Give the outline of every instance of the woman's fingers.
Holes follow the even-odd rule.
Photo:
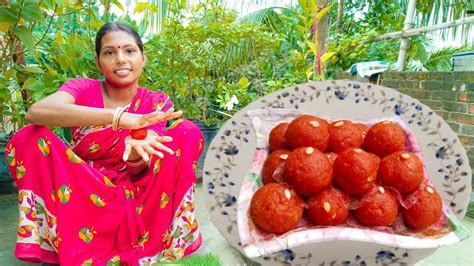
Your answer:
[[[162,143],[172,142],[173,138],[169,136],[158,136],[154,131],[149,131],[149,134],[146,139],[142,140],[133,139],[130,135],[125,138],[125,148],[123,156],[123,160],[127,161],[133,149],[139,155],[147,162],[149,162],[151,155],[155,155],[160,158],[164,158],[164,152],[173,155],[174,151]]]
[[[172,107],[170,108],[166,111],[163,113],[168,116],[169,115],[173,113],[175,109],[173,108],[175,107]]]
[[[175,154],[174,153],[174,151],[168,147],[159,142],[153,142],[151,145],[155,148],[159,150],[162,150],[170,154],[171,155]]]
[[[167,117],[171,115],[174,111],[174,108],[171,108],[166,111],[167,112],[159,111],[155,111],[144,116],[149,116],[146,118],[151,119],[156,119],[163,120]]]
[[[155,155],[160,158],[162,159],[164,156],[165,155],[161,152],[154,149],[152,145],[148,145],[144,146],[144,149],[150,154]]]
[[[166,121],[171,119],[175,119],[180,117],[184,114],[181,110],[176,112],[174,112],[174,108],[171,108],[166,111],[167,112],[157,111],[144,115],[145,121],[147,125],[155,124],[159,122]]]
[[[169,108],[166,112],[160,111],[156,111],[146,114],[141,114],[131,113],[125,112],[120,121],[119,126],[122,128],[137,129],[149,126],[161,122],[169,120],[174,119],[180,118],[184,113],[180,110],[175,112],[173,108]]]
[[[141,145],[135,145],[135,149],[138,154],[143,158],[145,162],[149,162],[149,156],[147,152],[145,152],[145,151]]]
[[[158,142],[172,142],[173,140],[173,138],[169,136],[157,136],[156,139]]]
[[[130,156],[130,154],[132,151],[132,145],[129,143],[127,143],[127,139],[125,139],[125,151],[124,149],[122,158],[125,163],[128,159],[128,156]],[[129,138],[128,136],[127,138]]]
[[[172,119],[175,119],[181,117],[183,113],[181,110],[176,112],[175,113],[173,108],[168,109],[165,113],[161,113],[154,117],[154,119],[158,119],[160,121],[164,121]]]
[[[180,111],[174,112],[171,114],[171,118],[168,119],[175,119],[181,117],[183,115],[183,111],[182,110],[178,110]]]

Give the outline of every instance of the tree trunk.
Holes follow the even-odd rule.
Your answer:
[[[465,24],[474,24],[474,16],[464,18],[453,21],[435,25],[413,29],[405,31],[393,32],[384,34],[361,42],[356,45],[358,45],[386,40],[393,39],[405,38],[420,35],[427,32],[453,27]]]
[[[318,41],[318,47],[322,55],[323,54],[327,52],[327,41],[329,37],[329,17],[327,13],[318,23],[317,35]],[[324,8],[328,5],[329,0],[317,0],[318,11]]]
[[[344,0],[338,0],[338,11],[337,16],[336,29],[338,33],[341,30],[343,17],[344,5]]]
[[[108,0],[104,1],[104,7],[105,11],[104,9],[105,21],[106,23],[109,22],[109,16],[110,6],[110,2],[111,1]]]
[[[403,71],[406,60],[409,41],[409,37],[401,39],[401,42],[399,54],[397,63],[395,67],[396,72],[397,71]],[[413,24],[414,16],[416,10],[416,6],[417,0],[409,0],[407,11],[404,23],[403,31],[406,31],[411,29]]]
[[[314,64],[315,64],[314,72],[315,76],[320,76],[323,72],[322,68],[321,55],[327,51],[327,42],[329,35],[329,17],[327,13],[320,19],[322,20],[317,21],[317,15],[319,11],[325,8],[328,4],[328,0],[316,0],[317,6],[317,10],[314,17],[314,26],[313,30],[316,31],[312,38],[316,38],[317,44],[317,54],[315,54]]]

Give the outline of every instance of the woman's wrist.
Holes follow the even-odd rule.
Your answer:
[[[115,131],[117,131],[120,125],[120,120],[123,114],[126,110],[126,108],[124,107],[119,107],[115,109],[112,119],[112,129]]]
[[[127,172],[133,176],[137,175],[141,173],[148,167],[148,163],[142,158],[138,159],[140,160],[131,161],[127,160],[125,163],[127,170]]]

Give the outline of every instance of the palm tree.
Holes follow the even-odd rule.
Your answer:
[[[474,8],[472,1],[466,0],[435,0],[431,1],[419,1],[417,8],[418,13],[415,22],[416,26],[419,27],[438,24],[456,20],[468,16],[469,8]],[[458,27],[454,27],[450,29],[446,29],[435,32],[433,32],[433,37],[439,37],[443,40],[454,39],[458,31],[462,30],[462,40],[466,45],[470,40],[472,43],[472,38],[469,40],[470,33],[472,29],[472,25],[466,24]],[[402,6],[406,6],[407,0],[398,0]]]
[[[406,14],[403,31],[412,29],[412,24],[420,26],[426,26],[429,24],[438,24],[462,18],[467,15],[468,2],[461,0],[448,0],[440,1],[442,0],[431,1],[403,0],[399,0],[401,5],[406,7]],[[471,28],[471,24],[465,24],[457,27],[449,28],[434,32],[434,37],[441,37],[442,40],[446,40],[448,36],[447,34],[450,30],[452,33],[451,38],[455,39],[457,31],[460,29],[465,33],[462,36],[463,40],[467,45],[468,37],[470,36]],[[396,67],[397,70],[401,71],[404,69],[408,47],[409,38],[403,38],[401,42],[399,55]]]
[[[417,11],[415,15],[414,28],[441,23],[458,19],[467,16],[469,10],[474,10],[474,5],[467,0],[437,0],[423,1],[419,0],[417,6]],[[216,0],[220,5],[232,8],[239,9],[239,13],[242,15],[248,14],[255,10],[273,7],[281,7],[294,4],[302,0],[250,0],[246,1]],[[178,3],[182,5],[191,5],[206,2],[205,0],[148,0],[148,4],[156,6],[159,11],[153,14],[149,14],[148,24],[148,28],[151,33],[155,33],[159,32],[163,20],[169,13],[168,6],[172,3]],[[461,30],[463,32],[462,37],[465,43],[473,40],[470,37],[472,27],[468,24],[450,29],[442,30],[435,33],[435,37],[439,37],[443,40],[448,40],[456,37],[457,32]],[[361,0],[328,0],[329,3],[343,6],[345,2],[353,2]],[[400,5],[402,9],[407,10],[409,0],[397,0],[396,3]],[[126,0],[127,9],[135,6],[139,0]],[[379,0],[364,0],[368,6],[373,2]],[[322,0],[311,0],[319,3]],[[343,16],[343,10],[338,12]],[[149,13],[145,10],[143,11]]]
[[[171,15],[170,9],[170,5],[185,6],[189,6],[209,2],[204,0],[149,0],[145,3],[138,0],[126,0],[125,6],[127,11],[132,9],[134,13],[138,13],[143,12],[145,16],[144,20],[146,31],[146,35],[152,35],[158,33],[162,30],[164,20]],[[281,7],[292,4],[296,4],[298,0],[279,0],[265,1],[259,0],[241,1],[233,0],[229,1],[225,0],[215,0],[219,5],[238,10],[240,15],[243,16],[257,10],[265,9],[271,7]],[[137,3],[141,8],[137,9]]]
[[[423,57],[419,57],[418,56],[419,60],[414,60],[410,61],[407,65],[407,69],[411,71],[451,71],[452,67],[451,59],[453,54],[466,51],[473,50],[474,46],[465,45],[460,47],[445,47],[430,53]]]

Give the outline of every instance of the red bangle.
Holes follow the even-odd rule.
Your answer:
[[[128,168],[129,167],[137,168],[143,165],[144,163],[145,165],[145,162],[143,158],[140,159],[135,161],[129,162],[131,161],[126,161],[125,164],[126,164]]]

